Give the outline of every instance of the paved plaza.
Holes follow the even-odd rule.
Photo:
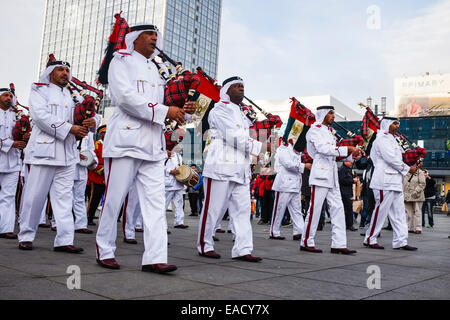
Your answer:
[[[425,229],[423,235],[410,235],[410,244],[419,247],[419,252],[395,251],[391,249],[392,231],[383,231],[380,243],[386,247],[385,251],[372,250],[363,247],[360,231],[348,233],[349,247],[359,251],[355,256],[332,255],[329,251],[331,225],[327,224],[324,231],[317,234],[317,247],[324,249],[324,254],[311,254],[299,251],[299,242],[292,241],[292,228],[282,228],[282,234],[289,239],[285,241],[268,240],[268,226],[260,226],[253,220],[255,254],[264,258],[263,262],[255,264],[231,260],[232,234],[220,234],[216,249],[222,256],[222,260],[210,260],[198,256],[196,248],[198,217],[186,217],[187,230],[170,229],[169,263],[177,265],[179,269],[171,275],[159,275],[140,272],[140,267],[143,248],[142,233],[137,234],[138,245],[124,244],[120,224],[118,224],[117,259],[122,268],[118,271],[109,271],[98,266],[95,261],[95,235],[77,235],[75,244],[85,249],[84,254],[74,255],[52,252],[55,233],[48,229],[40,229],[34,244],[35,250],[28,252],[18,250],[18,241],[0,240],[0,299],[49,299],[78,300],[113,299],[178,300],[285,300],[360,299],[391,300],[450,299],[450,216],[435,215],[436,229]],[[67,273],[69,266],[79,266],[81,273],[81,290],[68,290],[67,281],[71,274]],[[368,289],[369,266],[377,266],[381,272],[381,289]],[[170,226],[174,218],[169,211],[168,220]],[[226,228],[228,222],[224,222],[222,227]]]

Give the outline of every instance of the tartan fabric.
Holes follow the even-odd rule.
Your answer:
[[[186,131],[183,129],[178,129],[174,131],[172,130],[165,130],[164,135],[165,135],[166,145],[166,150],[171,151],[175,148],[174,147],[183,141]]]
[[[111,38],[110,37],[110,42],[115,44],[114,51],[119,51],[117,50],[125,49],[125,38],[126,36],[129,32],[129,26],[126,20],[125,19],[120,17],[120,15],[116,15],[116,22],[115,31],[116,29],[116,25],[118,29],[117,31],[117,35],[116,36],[114,31]]]
[[[316,119],[315,120],[315,115],[306,107],[302,104],[296,99],[292,97],[291,101],[292,103],[291,112],[290,116],[301,122],[310,126],[315,123]]]
[[[362,146],[363,144],[363,139],[361,136],[357,135],[350,139],[345,139],[337,143],[337,147],[347,147],[351,146],[353,147]]]
[[[74,77],[72,77],[72,82],[77,85],[81,87],[85,90],[93,92],[98,95],[100,99],[103,99],[104,95],[104,94],[103,90],[100,90],[94,87],[89,85],[84,81],[83,82],[78,79]]]
[[[307,152],[304,152],[302,155],[302,163],[306,164],[311,163],[313,163],[313,160]]]
[[[363,137],[367,137],[369,133],[369,129],[374,130],[372,131],[377,132],[380,128],[380,121],[379,119],[373,112],[370,108],[368,108],[364,117],[361,129],[361,132]]]
[[[197,74],[187,71],[183,74],[183,78],[169,82],[170,83],[166,86],[165,93],[165,105],[172,106],[177,106],[181,108],[183,107],[188,97],[189,90],[198,88],[200,84],[200,78]]]
[[[91,96],[85,96],[83,102],[76,105],[74,112],[74,124],[77,125],[82,125],[83,121],[90,118],[94,117],[96,113],[95,103],[95,99]]]
[[[262,121],[257,121],[257,114],[252,106],[243,104],[241,107],[242,110],[253,123],[253,124],[250,128],[251,138],[255,139],[259,141],[262,133],[265,133],[265,136],[268,138],[272,136],[272,130],[275,128],[280,128],[282,124],[282,121],[280,117],[276,115],[268,114],[266,119]]]
[[[420,147],[418,147],[414,150],[410,150],[404,153],[403,156],[403,162],[409,166],[413,166],[416,165],[419,159],[427,157],[426,156],[426,150]]]
[[[17,120],[12,132],[12,136],[14,141],[22,141],[23,139],[24,134],[31,132],[31,127],[30,118],[24,114],[22,114],[18,120]]]

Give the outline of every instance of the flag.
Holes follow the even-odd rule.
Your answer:
[[[377,133],[380,128],[380,120],[373,112],[370,108],[368,108],[362,122],[361,133],[364,140],[364,149],[367,155],[370,155],[370,150],[371,152],[372,145],[376,138]]]
[[[292,98],[291,112],[283,139],[285,143],[292,141],[294,148],[297,152],[304,152],[306,148],[306,135],[310,128],[316,121],[315,116],[311,111],[299,102],[296,98]]]

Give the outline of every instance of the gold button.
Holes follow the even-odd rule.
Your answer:
[[[127,129],[130,130],[132,128],[129,126],[127,126]]]
[[[48,143],[46,142],[48,141],[43,141],[44,144]]]
[[[70,123],[69,119],[68,121],[67,119],[67,123]]]
[[[152,84],[152,87],[156,87],[156,85],[154,84]]]
[[[152,70],[151,66],[149,66],[148,69],[151,70]]]
[[[66,108],[68,108],[67,104],[65,107]]]
[[[7,129],[10,127],[6,126],[6,130]]]

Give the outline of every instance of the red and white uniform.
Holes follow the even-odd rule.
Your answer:
[[[410,167],[403,162],[402,150],[392,134],[388,133],[389,127],[394,121],[383,120],[381,124],[382,127],[378,134],[372,148],[371,155],[375,169],[370,186],[373,190],[376,203],[370,226],[367,231],[364,243],[371,245],[377,244],[377,238],[388,216],[392,226],[394,235],[393,240],[393,248],[400,248],[408,245],[408,226],[405,212],[404,197],[404,189],[403,180],[410,170]]]
[[[12,147],[13,143],[12,132],[16,122],[16,118],[14,110],[12,108],[5,110],[0,109],[0,170],[0,234],[13,233],[14,231],[16,212],[15,196],[19,179],[19,173],[21,168],[20,151]]]
[[[323,203],[326,199],[330,208],[330,213],[332,224],[332,241],[331,248],[336,249],[342,249],[347,248],[347,244],[345,218],[345,214],[339,186],[336,157],[348,157],[348,147],[336,147],[336,139],[328,127],[323,125],[315,125],[308,131],[307,138],[307,153],[314,159],[309,180],[310,185],[312,188],[310,207],[305,222],[305,230],[302,237],[301,247],[315,247],[315,242],[314,240],[321,214]]]
[[[304,221],[301,209],[301,197],[302,175],[305,169],[305,165],[301,161],[301,155],[295,152],[294,147],[290,144],[280,146],[275,157],[275,169],[277,173],[272,189],[275,193],[274,209],[273,210],[271,228],[271,237],[280,237],[280,227],[287,207],[293,223],[293,235],[302,235],[304,227]]]

